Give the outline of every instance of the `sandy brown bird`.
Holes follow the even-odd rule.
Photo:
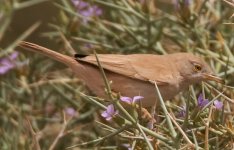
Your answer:
[[[171,99],[181,91],[187,89],[189,85],[201,82],[201,81],[214,80],[212,81],[222,82],[222,79],[213,75],[213,72],[206,62],[201,58],[189,53],[177,53],[173,54],[164,55],[142,54],[121,55],[113,54],[97,54],[102,67],[105,69],[105,73],[109,81],[112,81],[111,88],[113,92],[119,93],[123,96],[134,97],[132,96],[140,95],[144,97],[142,103],[144,107],[152,106],[157,98],[155,92],[155,85],[150,81],[156,81],[164,100],[168,100]],[[75,57],[70,57],[32,43],[26,42],[21,42],[19,46],[31,51],[43,54],[64,64],[71,68],[77,76],[79,78],[86,84],[88,88],[98,96],[103,98],[107,98],[107,94],[105,92],[105,85],[94,55],[83,56],[76,54]]]

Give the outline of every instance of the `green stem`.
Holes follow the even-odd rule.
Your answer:
[[[111,100],[114,100],[114,98],[113,98],[110,86],[108,82],[108,80],[105,73],[103,68],[102,67],[97,55],[95,50],[94,49],[94,54],[96,58],[97,62],[98,65],[102,75],[105,85],[107,92],[108,95]]]
[[[158,87],[155,80],[154,82],[153,80],[156,90],[157,97],[158,97],[162,108],[165,115],[166,120],[170,131],[171,135],[174,139],[176,138],[177,134],[172,124],[172,122],[169,116],[169,114],[167,110],[163,99],[160,92]]]
[[[153,149],[152,145],[148,139],[146,135],[138,123],[137,126],[137,127],[142,134],[150,150],[154,150],[154,147]]]

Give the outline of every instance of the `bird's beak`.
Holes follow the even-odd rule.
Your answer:
[[[218,82],[219,83],[220,83],[224,84],[224,80],[223,79],[212,74],[208,74],[204,73],[202,75],[205,79]]]

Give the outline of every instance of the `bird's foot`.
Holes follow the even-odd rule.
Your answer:
[[[148,123],[147,124],[148,128],[152,129],[153,128],[153,124],[157,122],[156,121],[155,118],[151,115],[147,109],[143,108],[141,108],[142,119],[146,120]]]

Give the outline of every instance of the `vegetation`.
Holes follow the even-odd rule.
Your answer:
[[[59,0],[46,2],[46,0],[16,0],[12,1],[2,0],[0,4],[0,116],[0,149],[64,149],[68,148],[73,149],[233,149],[234,129],[233,110],[234,96],[233,92],[234,52],[234,42],[232,16],[234,3],[230,1],[198,0],[115,0],[111,1],[93,0]],[[11,39],[8,33],[12,28],[12,23],[15,19],[14,15],[25,9],[33,8],[44,3],[52,3],[58,13],[47,24],[50,30],[45,32],[40,32],[39,36],[56,44],[56,51],[68,55],[76,53],[93,54],[94,50],[98,53],[121,53],[125,54],[136,53],[144,53],[163,54],[179,52],[189,52],[203,57],[216,73],[225,80],[225,84],[205,83],[191,87],[171,101],[161,101],[161,105],[156,112],[152,112],[156,117],[156,122],[143,118],[138,114],[139,108],[135,102],[145,101],[143,97],[121,97],[110,95],[110,99],[105,101],[93,96],[71,72],[59,63],[44,57],[20,50],[16,45],[23,40],[30,39],[29,35],[34,35],[36,29],[41,26],[40,22],[35,22],[30,26],[15,39]],[[118,101],[128,102],[130,107],[127,112]],[[45,42],[40,45],[46,45],[50,48],[55,46]],[[25,19],[19,23],[30,21]],[[154,92],[159,92],[156,87]],[[35,15],[32,10],[31,15]]]

